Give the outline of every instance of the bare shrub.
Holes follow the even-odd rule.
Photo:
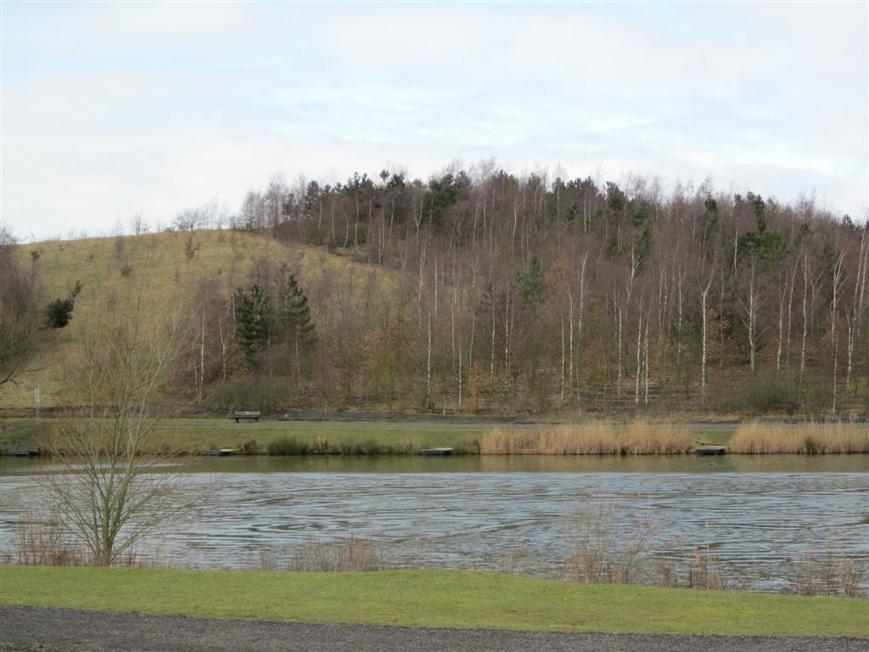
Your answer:
[[[721,589],[729,587],[720,567],[708,549],[696,548],[685,566],[660,561],[653,565],[651,539],[656,532],[651,523],[641,520],[625,525],[618,522],[615,506],[598,499],[591,507],[574,516],[573,547],[566,565],[566,575],[569,580],[594,583],[646,584],[672,588]]]
[[[651,529],[647,523],[627,529],[633,534],[626,536],[625,529],[618,524],[615,517],[615,508],[600,501],[592,507],[576,515],[576,525],[573,536],[573,548],[567,563],[567,578],[576,581],[598,583],[640,583],[642,576],[642,561],[648,553],[648,541]]]
[[[837,557],[830,549],[823,552],[810,554],[798,562],[796,574],[785,589],[786,592],[812,596],[828,595],[826,596],[842,595],[850,597],[861,597],[861,577],[859,567],[850,559]]]
[[[296,549],[288,565],[288,570],[314,572],[333,572],[366,571],[381,570],[384,566],[380,550],[377,544],[371,540],[352,535],[328,543],[315,538],[309,538],[303,545]]]
[[[708,550],[695,549],[694,554],[688,564],[688,569],[685,587],[689,588],[693,588],[717,590],[724,589],[726,585],[721,572],[716,566],[713,558]]]
[[[256,455],[260,454],[261,450],[261,446],[259,442],[256,438],[250,438],[241,444],[238,449],[239,454],[244,455]]]
[[[25,565],[80,566],[89,564],[89,558],[83,549],[71,542],[61,523],[56,519],[44,514],[33,513],[25,516],[19,523],[16,529],[11,558],[14,563]]]
[[[679,577],[673,565],[669,563],[662,562],[658,564],[657,572],[658,571],[654,582],[656,586],[667,588],[675,588],[679,586]]]
[[[172,457],[153,453],[153,436],[160,414],[153,406],[156,396],[165,385],[176,350],[177,323],[160,313],[147,314],[143,306],[143,292],[141,284],[124,292],[106,289],[100,314],[80,342],[77,355],[69,362],[67,372],[80,379],[71,394],[80,406],[58,429],[41,433],[40,446],[52,450],[58,472],[39,476],[45,502],[62,525],[88,552],[94,563],[104,565],[123,563],[137,541],[183,511],[184,501],[178,491],[179,476],[166,468]]]
[[[259,551],[257,569],[264,571],[273,572],[281,570],[276,554],[271,548],[264,548]]]

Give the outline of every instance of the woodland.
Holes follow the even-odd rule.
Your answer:
[[[334,185],[301,179],[291,186],[278,177],[247,195],[238,211],[220,212],[209,206],[181,212],[170,226],[158,229],[181,243],[186,269],[205,253],[209,242],[244,236],[259,241],[241,271],[175,275],[177,314],[182,326],[173,365],[171,398],[202,412],[252,408],[274,413],[295,409],[507,415],[670,413],[847,416],[861,413],[869,396],[869,330],[866,323],[869,244],[864,223],[822,209],[810,197],[786,204],[753,192],[716,192],[710,183],[677,185],[665,192],[658,181],[633,176],[619,183],[586,177],[569,179],[542,172],[519,176],[489,163],[467,168],[455,165],[424,181],[397,171],[355,175]],[[76,319],[77,276],[63,279],[70,292],[59,299],[39,292],[38,266],[6,234],[3,247],[3,334],[0,375],[12,382],[29,348],[51,347],[50,338],[22,337],[17,328],[29,322],[27,332],[60,330]],[[133,234],[114,238],[129,243],[157,236],[140,216],[130,224]],[[147,275],[146,268],[126,269],[117,244],[117,279]],[[318,255],[317,274],[310,273],[314,252]]]

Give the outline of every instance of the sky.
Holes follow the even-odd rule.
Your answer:
[[[866,3],[447,4],[167,3],[48,3],[3,1],[0,7],[0,220],[21,240],[113,233],[141,213],[152,225],[168,225],[178,212],[212,202],[236,211],[246,192],[281,174],[292,186],[300,176],[332,182],[363,172],[400,168],[424,180],[456,161],[469,166],[490,159],[518,174],[538,172],[624,181],[633,174],[659,178],[666,188],[709,180],[718,191],[753,191],[785,203],[812,196],[821,207],[865,220],[869,201],[869,20]]]

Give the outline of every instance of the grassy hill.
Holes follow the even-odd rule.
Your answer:
[[[66,296],[78,281],[82,286],[71,323],[64,329],[53,332],[50,341],[16,383],[0,388],[0,408],[32,408],[35,386],[40,386],[43,407],[63,406],[64,385],[75,380],[63,378],[63,360],[92,321],[95,301],[113,283],[123,283],[134,278],[143,282],[149,309],[163,310],[186,299],[201,280],[214,279],[230,294],[233,288],[248,282],[252,268],[266,261],[275,266],[285,263],[294,271],[304,288],[318,288],[321,295],[328,295],[328,288],[338,279],[368,288],[369,294],[390,302],[397,282],[397,273],[353,261],[349,256],[331,253],[322,248],[292,243],[286,244],[264,235],[232,231],[195,231],[96,238],[68,241],[45,241],[20,246],[21,264],[36,273],[46,301]],[[311,305],[315,315],[321,302]]]

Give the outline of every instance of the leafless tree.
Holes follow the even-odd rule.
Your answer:
[[[130,218],[129,225],[131,231],[133,235],[140,235],[149,232],[150,228],[147,220],[146,220],[142,211],[139,211]]]
[[[37,279],[35,268],[30,272],[24,271],[16,260],[17,244],[10,234],[0,226],[0,386],[13,381],[23,371],[36,352],[44,314],[40,310]],[[39,257],[33,257],[34,265]]]
[[[86,548],[95,564],[110,565],[122,558],[140,539],[177,512],[180,506],[174,493],[179,477],[160,468],[166,464],[168,455],[158,452],[152,438],[160,415],[154,407],[157,396],[167,379],[178,339],[174,319],[160,318],[160,311],[145,309],[142,288],[124,287],[122,283],[108,291],[99,309],[101,316],[86,333],[70,370],[79,380],[79,399],[81,407],[48,442],[62,471],[44,476],[43,484],[50,507],[67,531]],[[123,282],[133,286],[136,279]]]

